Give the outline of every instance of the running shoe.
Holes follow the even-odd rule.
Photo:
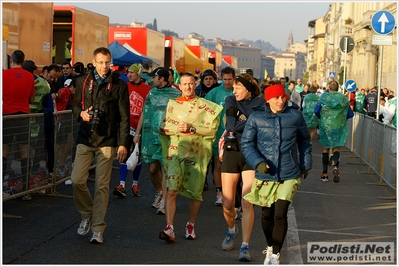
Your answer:
[[[168,243],[174,243],[176,240],[174,231],[169,224],[168,226],[167,224],[166,228],[159,233],[159,237],[161,240],[165,240]]]
[[[217,192],[216,200],[214,204],[216,206],[223,206],[223,196],[221,192]]]
[[[162,198],[162,191],[160,191],[155,194],[155,199],[152,205],[152,207],[158,209],[160,204],[160,202]]]
[[[194,228],[194,224],[188,222],[186,225],[186,229],[185,229],[186,231],[185,238],[189,240],[196,240],[196,236]]]
[[[340,176],[338,167],[335,166],[333,170],[333,174],[334,174],[333,180],[335,183],[339,183],[340,181]]]
[[[271,255],[272,257],[273,251],[273,247],[271,246],[267,246],[265,250],[261,251],[263,252],[261,253],[266,255],[264,262],[264,265],[270,265]]]
[[[164,215],[166,214],[165,205],[165,200],[161,200],[159,204],[159,208],[158,208],[156,213],[160,215]]]
[[[280,263],[279,256],[280,258],[280,253],[276,253],[278,254],[272,254],[271,257],[270,261],[270,265],[279,265]]]
[[[102,244],[103,242],[103,236],[101,232],[95,231],[94,231],[92,236],[90,240],[90,243],[97,244]]]
[[[321,177],[320,180],[324,182],[328,182],[328,174],[324,172],[323,172]]]
[[[119,185],[115,188],[113,190],[113,195],[115,195],[119,197],[120,198],[122,198],[126,197],[126,191],[124,187],[122,186],[124,185],[119,184],[121,185]]]
[[[225,237],[222,243],[222,250],[228,251],[233,249],[234,245],[234,240],[238,235],[238,229],[235,225],[235,233],[233,234],[228,231],[225,233]]]
[[[251,261],[251,257],[249,251],[249,246],[245,245],[247,246],[243,246],[240,248],[239,261],[244,262],[249,262]]]
[[[78,229],[77,230],[78,235],[84,236],[90,231],[90,227],[92,222],[91,218],[87,218],[87,219],[82,218],[81,222]]]
[[[132,196],[136,197],[140,197],[141,195],[137,184],[136,184],[132,186]]]

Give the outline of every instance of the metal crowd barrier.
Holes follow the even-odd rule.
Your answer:
[[[3,201],[19,197],[28,197],[32,194],[38,194],[50,196],[61,196],[56,189],[57,185],[64,182],[69,179],[73,161],[75,157],[78,125],[70,110],[45,114],[41,113],[31,114],[11,115],[3,116],[3,162],[5,159],[4,148],[6,139],[12,140],[9,146],[10,151],[6,161],[3,165],[2,175],[3,179]],[[63,158],[68,169],[62,173],[57,172],[57,165]],[[24,161],[21,156],[26,150],[27,145],[28,151],[26,163],[27,167],[25,172],[21,166]],[[20,134],[19,139],[27,137],[18,143],[14,134]],[[54,158],[53,163],[49,163],[51,158]],[[53,140],[51,140],[51,132],[53,135]]]
[[[386,185],[393,189],[396,195],[397,177],[397,148],[396,137],[397,131],[395,127],[386,125],[371,117],[357,113],[356,112],[355,115],[352,119],[352,123],[348,123],[348,138],[346,142],[346,147],[352,151],[357,156],[374,172],[380,177],[380,181],[379,185]]]

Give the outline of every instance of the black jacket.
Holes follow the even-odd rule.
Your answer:
[[[83,144],[92,147],[98,147],[111,146],[116,147],[118,144],[118,133],[119,135],[119,144],[127,148],[129,144],[128,139],[130,128],[130,106],[127,86],[125,82],[120,79],[113,77],[109,71],[104,82],[99,86],[91,70],[88,75],[80,77],[76,80],[76,91],[72,108],[73,114],[80,124],[77,140],[77,144]],[[97,109],[103,112],[102,113],[96,132],[91,132],[92,122],[84,122],[80,116],[80,112],[89,108],[90,106],[94,106],[93,110]],[[84,85],[84,99],[82,108],[82,88]]]

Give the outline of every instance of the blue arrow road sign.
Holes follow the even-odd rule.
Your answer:
[[[373,15],[371,21],[371,25],[374,31],[379,34],[384,34],[382,35],[388,34],[392,32],[395,26],[395,19],[393,15],[393,14],[388,11],[384,10],[380,10]]]
[[[353,80],[347,80],[345,84],[345,87],[348,92],[354,92],[356,90],[357,86],[356,82]]]

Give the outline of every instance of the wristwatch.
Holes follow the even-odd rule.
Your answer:
[[[196,132],[196,130],[194,126],[192,126],[189,128],[189,132],[195,134]]]

